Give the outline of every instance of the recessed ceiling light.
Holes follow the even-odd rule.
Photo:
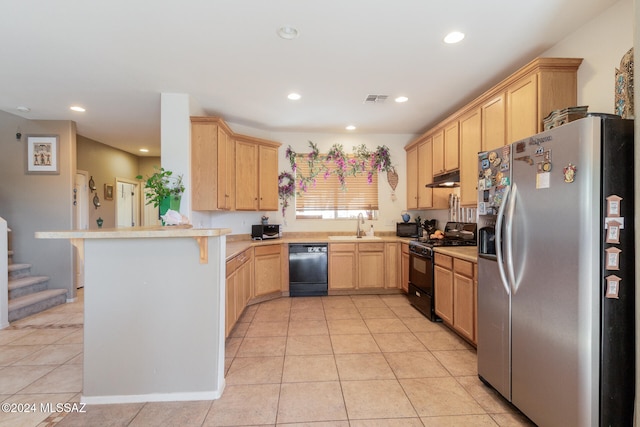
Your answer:
[[[141,152],[146,153],[150,152],[149,151],[149,150],[145,148],[142,148],[138,150]]]
[[[457,43],[464,39],[465,35],[464,33],[456,31],[453,31],[445,36],[444,41],[445,43],[452,44]]]
[[[86,111],[85,108],[84,108],[80,106],[72,106],[69,108],[73,111],[80,112],[84,112]]]
[[[345,129],[351,131],[356,129],[356,126],[352,125],[347,125]]]
[[[301,99],[301,95],[297,93],[291,93],[286,97],[291,100],[297,100]]]
[[[289,26],[284,26],[280,28],[277,31],[278,36],[284,39],[288,40],[292,40],[298,37],[299,36],[299,32],[296,28]]]
[[[27,113],[31,111],[32,110],[28,107],[24,106],[19,106],[15,109],[18,111],[23,113]]]
[[[408,97],[404,96],[400,96],[396,98],[395,97],[395,102],[398,103],[403,103],[408,101]]]

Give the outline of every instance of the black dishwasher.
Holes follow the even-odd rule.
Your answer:
[[[328,247],[326,243],[302,243],[300,244],[289,244],[289,293],[291,297],[302,296],[319,296],[328,295]]]

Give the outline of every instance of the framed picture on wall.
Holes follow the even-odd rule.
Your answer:
[[[26,152],[26,174],[59,174],[59,137],[56,135],[33,135],[27,137]]]
[[[104,200],[113,200],[113,189],[114,189],[113,185],[104,183]]]

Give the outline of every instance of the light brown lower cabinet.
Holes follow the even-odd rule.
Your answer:
[[[254,266],[253,263],[253,248],[249,248],[226,262],[226,284],[225,307],[225,336],[228,336],[237,321],[242,314],[246,306],[252,295],[253,275]]]
[[[436,253],[434,257],[435,261],[434,273],[435,299],[435,310],[445,323],[463,337],[476,345],[477,303],[477,264],[472,262],[442,254]]]
[[[258,246],[254,248],[255,263],[254,272],[254,297],[258,297],[272,293],[281,291],[283,282],[282,261],[282,245],[278,244],[271,244],[273,245]]]
[[[409,245],[406,243],[402,243],[401,246],[401,288],[406,292],[408,292],[409,272],[410,262],[409,249]]]
[[[358,243],[358,289],[371,288],[385,288],[385,260],[384,243]]]
[[[385,289],[400,289],[400,244],[396,242],[360,242],[358,243],[329,243],[329,290]]]

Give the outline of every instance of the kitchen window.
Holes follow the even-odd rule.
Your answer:
[[[363,173],[353,176],[347,176],[345,180],[345,190],[343,190],[337,176],[332,173],[326,180],[323,174],[319,174],[316,179],[315,185],[309,185],[306,192],[301,192],[295,196],[296,219],[344,219],[355,218],[361,213],[368,219],[377,219],[378,213],[378,175],[374,173],[370,183],[367,174]],[[298,170],[305,176],[309,175],[309,168],[307,162],[298,162]],[[335,165],[329,165],[330,172],[335,169]]]

